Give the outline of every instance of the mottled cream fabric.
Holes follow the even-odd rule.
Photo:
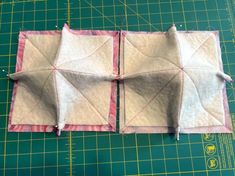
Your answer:
[[[61,35],[45,35],[27,34],[27,36],[21,36],[25,37],[25,41],[24,48],[22,64],[22,71],[9,75],[12,80],[18,80],[17,93],[15,97],[14,105],[12,115],[11,124],[27,124],[50,125],[56,125],[57,119],[56,120],[57,113],[57,109],[54,85],[53,76],[51,68],[55,58],[56,58],[57,49],[60,43]]]
[[[120,114],[120,133],[156,133],[174,132],[178,135],[180,132],[184,133],[197,132],[195,133],[212,132],[231,132],[231,123],[228,112],[227,99],[224,93],[225,87],[225,80],[231,81],[231,78],[223,73],[217,32],[202,31],[184,32],[177,31],[175,25],[165,33],[122,32],[122,35],[120,68],[122,81],[121,85]]]
[[[61,33],[56,35],[35,33],[32,34],[28,33],[24,34],[24,42],[22,65],[21,71],[11,74],[10,78],[18,82],[17,89],[17,93],[15,97],[11,120],[12,125],[26,124],[31,125],[56,125],[60,131],[64,128],[65,124],[70,125],[107,125],[109,120],[110,101],[111,93],[111,82],[114,77],[113,72],[113,37],[109,35],[79,35],[72,31],[68,27],[64,27]]]
[[[59,132],[64,129],[66,125],[71,125],[66,130],[114,131],[116,126],[116,83],[120,80],[120,133],[166,133],[171,132],[176,133],[178,139],[180,133],[227,133],[232,132],[232,128],[226,93],[225,81],[232,81],[231,77],[225,74],[223,70],[219,42],[218,31],[178,31],[174,25],[166,32],[136,32],[120,31],[121,40],[118,44],[118,32],[111,31],[107,36],[105,31],[77,31],[71,30],[65,25],[62,32],[54,33],[47,32],[42,34],[35,32],[21,33],[16,67],[21,69],[9,77],[16,81],[10,115],[10,122],[14,131],[47,131],[47,129],[31,129],[30,125],[47,125],[56,126]],[[29,125],[25,127],[14,129],[14,125]],[[118,63],[118,45],[120,49],[119,66]],[[117,74],[118,65],[120,70]],[[116,37],[114,42],[114,34]]]

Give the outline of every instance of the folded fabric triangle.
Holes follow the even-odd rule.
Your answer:
[[[8,75],[15,81],[9,119],[9,131],[19,131],[48,132],[56,129],[59,136],[62,130],[69,131],[116,131],[117,99],[120,98],[120,133],[175,133],[178,140],[180,133],[227,133],[232,132],[232,126],[226,93],[225,81],[232,81],[231,77],[225,74],[223,70],[219,44],[218,32],[212,31],[177,31],[174,25],[166,33],[160,32],[146,32],[74,30],[65,25],[62,31],[30,31],[20,32],[16,68],[16,73]],[[117,81],[120,81],[120,97],[117,97]],[[120,59],[118,59],[119,49],[119,37],[120,39]]]
[[[231,77],[223,73],[222,63],[219,44],[218,32],[212,31],[195,31],[189,32],[181,31],[177,31],[174,25],[165,33],[157,32],[149,33],[124,31],[121,33],[120,76],[123,80],[121,85],[120,108],[120,133],[176,133],[177,140],[179,137],[179,133],[228,133],[232,132],[232,125],[229,111],[225,85],[225,81],[232,81]]]
[[[117,82],[113,80],[117,74],[119,33],[112,31],[99,31],[81,30],[79,31],[71,30],[66,24],[62,31],[30,31],[20,32],[19,39],[19,45],[17,57],[16,73],[10,74],[10,78],[16,81],[14,87],[10,113],[9,126],[9,131],[21,131],[46,132],[53,131],[56,127],[58,136],[62,130],[69,131],[116,131],[116,109]]]

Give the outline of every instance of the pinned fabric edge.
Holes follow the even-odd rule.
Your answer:
[[[9,76],[15,81],[9,118],[8,131],[16,131],[49,132],[57,129],[58,136],[64,131],[116,131],[117,91],[117,80],[120,80],[120,133],[175,133],[177,141],[180,133],[232,133],[232,126],[224,81],[232,82],[232,78],[223,72],[218,33],[214,31],[177,31],[174,24],[166,33],[160,32],[135,32],[121,31],[120,54],[120,75],[118,71],[119,32],[111,31],[73,30],[65,24],[61,35],[61,31],[30,31],[20,32],[16,68],[16,73]],[[34,112],[33,108],[26,107],[35,103],[28,90],[32,93],[32,89],[40,91],[39,97],[51,97],[46,101],[35,102],[40,107]],[[23,106],[21,100],[25,100],[25,94],[31,100]],[[110,90],[109,99],[105,104],[102,97],[107,97],[107,90]],[[46,113],[41,113],[43,108],[50,108]],[[30,109],[24,114],[22,107]],[[110,54],[107,50],[112,50],[112,57]],[[39,56],[31,54],[37,52]],[[19,113],[21,117],[14,117]],[[101,40],[98,36],[104,36]],[[33,82],[34,87],[29,86]],[[45,81],[40,83],[41,79]]]
[[[71,30],[66,24],[62,32],[67,32],[61,40],[61,31],[30,31],[20,32],[19,37],[19,44],[17,56],[16,73],[9,75],[15,81],[11,106],[9,117],[9,123],[8,130],[20,132],[26,131],[37,132],[49,132],[57,129],[57,135],[60,135],[61,130],[66,131],[116,131],[116,101],[117,87],[116,82],[110,78],[117,76],[117,69],[118,45],[119,37],[118,32],[108,31]],[[57,63],[61,56],[58,54],[62,49],[63,39],[67,48],[66,37],[71,37],[75,38],[74,45],[80,48],[80,55],[83,50],[84,56],[80,64],[75,55],[71,56],[67,55],[68,58],[76,57],[72,64],[81,65],[89,64],[89,60],[96,58],[100,64],[90,66],[90,72],[86,74],[86,69],[80,68],[68,72],[69,67],[73,66],[68,63]],[[93,119],[100,116],[97,109],[101,103],[95,102],[92,98],[92,93],[98,101],[106,99],[103,103],[108,103],[104,107],[104,115],[107,120],[103,121],[101,116],[100,122]],[[68,102],[69,107],[62,104],[58,104],[59,99],[63,100],[65,95],[60,96],[65,92],[71,92],[70,96],[75,97],[74,101],[79,104],[75,106]],[[111,51],[102,52],[103,49],[95,48],[90,47],[87,51],[87,46],[98,44],[95,46],[99,47],[99,41],[108,37],[112,40],[102,47],[106,47]],[[88,75],[93,70],[95,71],[109,68],[108,75]],[[86,46],[81,45],[79,41],[84,39],[89,42]],[[86,113],[91,111],[96,111],[92,118],[84,118],[91,116]],[[100,88],[102,93],[107,89],[107,93],[99,95],[99,90],[95,90],[92,88]],[[81,85],[78,87],[75,85],[78,80]],[[64,115],[69,118],[61,119]],[[62,88],[62,80],[65,84]],[[71,109],[69,111],[65,110],[67,108]],[[104,77],[110,77],[108,80]],[[102,98],[98,96],[107,96]],[[68,85],[67,91],[65,86]],[[38,83],[37,79],[41,80]],[[91,88],[89,84],[93,85]],[[105,87],[101,88],[103,84]],[[98,53],[94,50],[97,49]],[[87,53],[91,51],[93,53]],[[94,94],[96,91],[98,94]],[[77,111],[71,112],[78,109]],[[111,54],[106,54],[108,52]]]
[[[179,141],[179,133],[232,133],[232,128],[231,117],[230,117],[226,92],[225,81],[231,82],[232,78],[223,72],[219,41],[218,32],[214,31],[177,31],[174,24],[166,33],[160,32],[135,32],[121,31],[120,77],[123,78],[120,86],[120,133],[174,133]],[[131,64],[135,62],[135,65]]]

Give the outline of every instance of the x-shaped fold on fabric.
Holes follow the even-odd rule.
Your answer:
[[[179,140],[179,133],[232,133],[232,125],[228,105],[225,85],[225,81],[232,82],[231,78],[223,72],[218,33],[214,31],[177,31],[174,25],[166,32],[148,32],[72,30],[66,24],[62,31],[26,31],[20,32],[16,68],[16,72],[9,77],[15,81],[9,119],[9,131],[19,131],[50,132],[57,128],[57,134],[60,135],[61,130],[68,131],[116,131],[117,99],[120,103],[119,113],[120,133],[175,133]],[[120,96],[117,97],[118,80],[120,89]]]

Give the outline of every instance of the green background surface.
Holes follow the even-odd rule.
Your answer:
[[[50,30],[61,29],[65,22],[70,23],[71,27],[77,29],[129,30],[138,31],[164,31],[174,22],[179,30],[219,30],[220,34],[222,54],[225,72],[235,78],[235,2],[231,0],[169,0],[165,1],[153,0],[102,0],[98,1],[82,0],[34,0],[17,0],[13,1],[1,0],[0,5],[0,176],[6,176],[49,175],[53,176],[76,175],[163,175],[224,175],[228,176],[235,175],[235,160],[234,156],[235,142],[235,134],[228,134],[181,135],[178,143],[173,136],[168,134],[143,134],[121,135],[117,133],[97,132],[63,132],[61,137],[57,138],[54,133],[7,133],[8,116],[12,92],[13,83],[6,78],[7,73],[14,72],[15,67],[18,36],[19,30]],[[234,83],[227,85],[227,90],[230,110],[235,124],[235,98]]]

